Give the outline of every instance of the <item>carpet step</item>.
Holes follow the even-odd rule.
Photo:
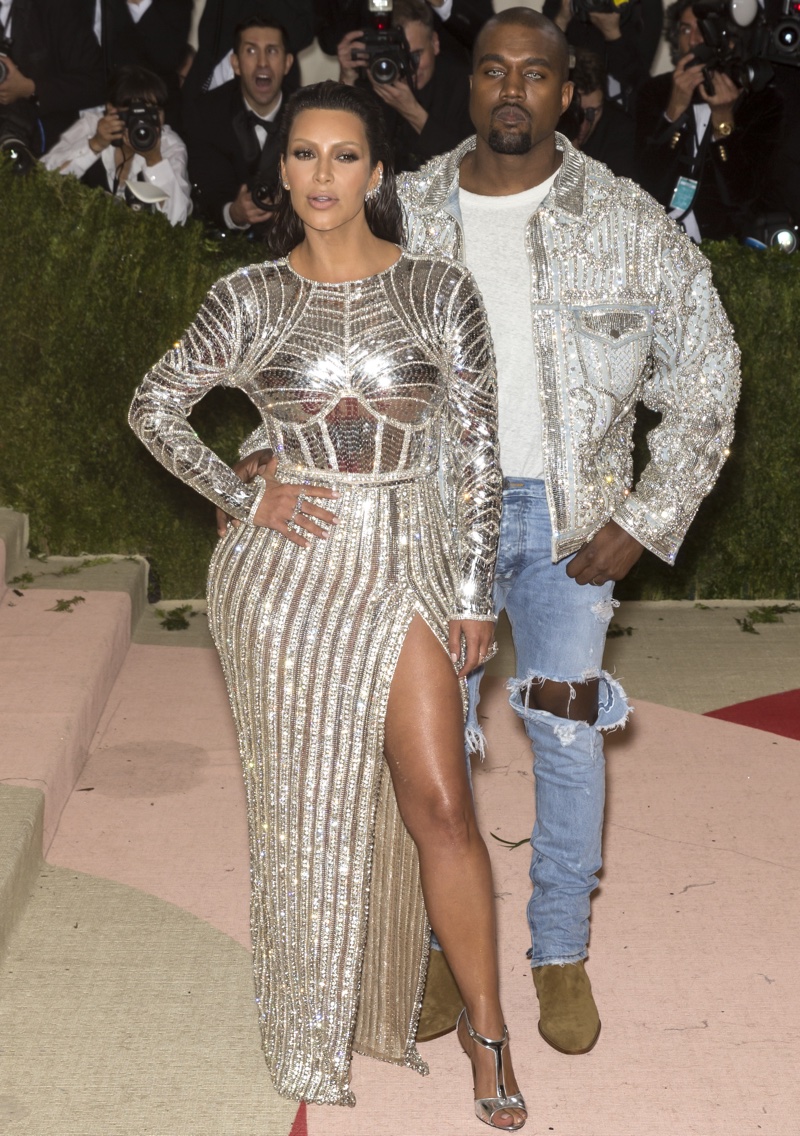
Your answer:
[[[89,557],[23,562],[22,580],[0,601],[0,783],[28,786],[44,792],[43,851],[47,852],[63,808],[84,765],[96,727],[130,644],[132,626],[146,602],[146,565],[139,559]]]
[[[5,953],[11,933],[26,908],[42,866],[42,838],[44,807],[44,797],[41,791],[25,787],[0,785],[0,960]]]

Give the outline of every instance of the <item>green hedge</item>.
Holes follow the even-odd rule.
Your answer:
[[[198,223],[174,229],[162,217],[134,214],[106,195],[85,189],[77,181],[41,170],[19,178],[5,162],[0,167],[0,502],[30,514],[32,550],[52,554],[91,552],[143,553],[149,558],[164,597],[193,597],[204,592],[205,568],[215,539],[212,507],[156,464],[126,426],[126,414],[132,393],[142,374],[188,324],[208,286],[219,276],[258,257],[258,248],[243,240],[211,243]],[[796,323],[800,307],[800,256],[754,253],[734,245],[709,246],[716,279],[736,329],[744,358],[744,391],[733,452],[716,490],[704,504],[673,570],[647,555],[624,587],[626,595],[639,598],[797,597],[799,589],[800,497],[797,487],[800,427],[800,345]],[[194,427],[227,460],[234,460],[238,442],[258,420],[250,403],[237,392],[216,390],[193,412]]]

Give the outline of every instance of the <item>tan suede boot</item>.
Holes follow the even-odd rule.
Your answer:
[[[417,1042],[430,1041],[455,1029],[458,1018],[464,1005],[459,990],[443,952],[431,949],[423,1002],[417,1030]]]
[[[534,968],[532,974],[540,1006],[539,1032],[545,1041],[558,1051],[572,1055],[584,1054],[592,1049],[598,1038],[601,1026],[600,1020],[583,960],[573,964],[559,965],[546,965]]]

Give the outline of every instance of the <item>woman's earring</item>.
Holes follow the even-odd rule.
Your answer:
[[[282,184],[284,190],[289,191],[290,189],[288,182],[284,181]]]
[[[378,196],[383,182],[383,173],[381,169],[379,174],[379,178],[375,186],[365,194],[365,200],[372,201]]]

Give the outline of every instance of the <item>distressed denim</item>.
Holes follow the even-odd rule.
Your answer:
[[[495,589],[496,611],[507,610],[517,657],[517,675],[509,684],[511,705],[522,719],[534,753],[536,819],[531,838],[533,851],[530,872],[533,888],[527,911],[532,940],[532,966],[579,961],[586,956],[589,932],[590,897],[598,883],[605,791],[605,766],[602,731],[623,726],[630,711],[621,685],[601,668],[607,627],[618,601],[613,600],[613,581],[598,587],[578,584],[565,574],[569,558],[554,564],[551,559],[551,523],[543,481],[507,478],[504,482],[503,507]],[[574,684],[599,678],[599,710],[596,724],[559,718],[529,705],[529,687],[547,679]],[[477,729],[480,670],[471,675],[469,729]]]

